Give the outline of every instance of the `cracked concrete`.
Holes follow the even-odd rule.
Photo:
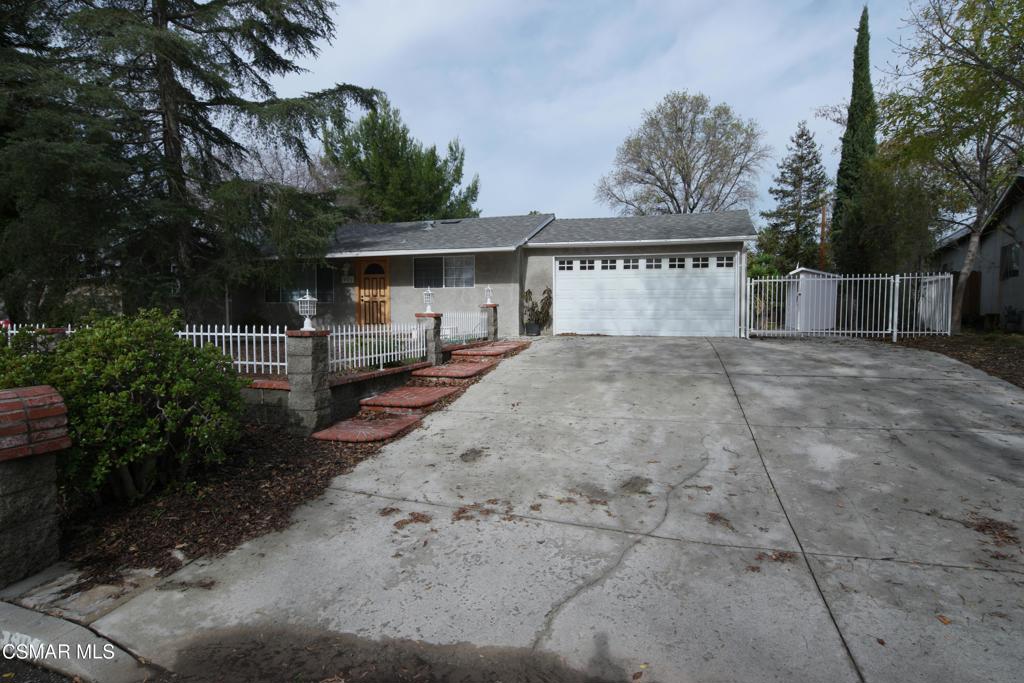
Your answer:
[[[577,337],[538,340],[530,350],[503,363],[446,410],[426,416],[424,425],[335,482],[326,495],[298,511],[294,526],[246,544],[224,557],[198,560],[168,579],[168,590],[146,590],[92,624],[96,629],[162,666],[180,667],[195,643],[234,628],[302,628],[369,639],[533,649],[562,657],[567,665],[602,680],[626,680],[642,669],[644,681],[853,681],[1014,680],[1024,664],[1024,554],[959,521],[974,515],[1020,525],[1024,508],[1024,392],[943,356],[871,342],[773,341]],[[393,521],[412,512],[427,513],[433,521],[395,529]],[[172,587],[208,579],[216,581],[208,591],[180,591]],[[495,511],[458,518],[457,508],[475,503]],[[402,514],[383,518],[377,512],[390,505]]]

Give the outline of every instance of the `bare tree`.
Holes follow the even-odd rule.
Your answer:
[[[754,120],[743,120],[726,104],[712,105],[705,95],[671,92],[654,110],[644,111],[641,127],[630,134],[618,148],[612,172],[599,179],[596,189],[596,198],[626,215],[689,213],[719,211],[749,206],[757,197],[756,181],[763,163],[769,158],[770,148],[763,143],[763,133]]]

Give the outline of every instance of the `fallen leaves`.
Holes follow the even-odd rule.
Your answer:
[[[432,521],[432,517],[424,513],[416,512],[411,512],[407,517],[397,521],[392,525],[397,529],[402,529],[411,524],[424,524]]]
[[[709,512],[705,514],[707,520],[710,524],[724,527],[731,531],[735,532],[736,530],[731,523],[730,520],[723,515],[717,512]]]
[[[935,617],[944,625],[950,625],[952,622],[952,620],[944,615],[940,614]]]

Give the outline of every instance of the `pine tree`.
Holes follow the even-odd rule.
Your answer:
[[[787,156],[780,162],[774,183],[769,192],[776,202],[776,208],[761,214],[768,224],[758,236],[758,252],[765,255],[766,264],[770,269],[780,273],[788,272],[799,265],[816,267],[818,260],[818,233],[822,208],[827,200],[829,180],[821,159],[820,149],[805,121],[801,121],[787,148]]]
[[[858,241],[855,235],[844,235],[843,216],[847,205],[856,194],[859,180],[865,164],[875,155],[877,147],[876,136],[878,113],[870,73],[868,10],[866,6],[862,10],[854,51],[852,87],[836,182],[835,202],[833,211],[831,241],[836,266],[841,272],[857,271],[863,265],[858,263],[855,251],[851,246]]]
[[[343,84],[295,98],[278,97],[273,80],[302,71],[297,60],[317,55],[319,43],[334,37],[330,0],[239,0],[199,3],[192,0],[51,0],[32,4],[43,9],[28,26],[45,25],[49,31],[36,51],[51,69],[24,70],[32,90],[61,93],[61,78],[74,80],[76,89],[87,94],[91,83],[100,94],[53,108],[56,123],[77,135],[72,119],[77,105],[110,124],[109,144],[116,147],[116,157],[130,163],[130,196],[111,195],[107,202],[126,229],[99,249],[111,267],[102,270],[118,283],[129,309],[148,304],[190,306],[238,278],[261,245],[271,240],[284,258],[315,257],[326,240],[328,221],[316,219],[329,203],[240,175],[238,169],[249,155],[252,140],[269,140],[296,158],[308,159],[307,142],[327,125],[344,125],[347,106],[371,104],[375,92]],[[69,195],[63,209],[73,215],[93,210]],[[22,84],[0,81],[0,103]]]
[[[425,147],[411,135],[398,110],[383,97],[378,106],[347,129],[332,131],[325,141],[328,162],[334,166],[353,197],[363,220],[390,222],[479,216],[479,211],[473,207],[479,192],[479,179],[475,176],[466,186],[462,186],[465,153],[457,139],[449,142],[446,155],[442,157],[434,146]]]

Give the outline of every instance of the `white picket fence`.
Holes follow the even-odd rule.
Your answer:
[[[238,372],[244,374],[287,374],[287,362],[286,327],[282,326],[230,325],[186,325],[184,330],[176,333],[179,338],[187,340],[197,347],[213,345],[232,358],[234,366]]]
[[[423,359],[426,355],[426,329],[417,323],[393,323],[381,325],[335,325],[327,327],[330,332],[328,350],[329,368],[331,372],[346,372],[371,367],[382,369],[386,363]]]
[[[447,312],[442,314],[441,323],[441,337],[443,342],[450,344],[461,344],[487,338],[487,313],[482,309],[478,311],[462,312]]]
[[[747,284],[745,336],[787,336],[891,337],[894,342],[900,336],[949,335],[951,330],[952,273],[926,273],[895,275],[840,275],[804,272],[798,275],[749,279]]]

